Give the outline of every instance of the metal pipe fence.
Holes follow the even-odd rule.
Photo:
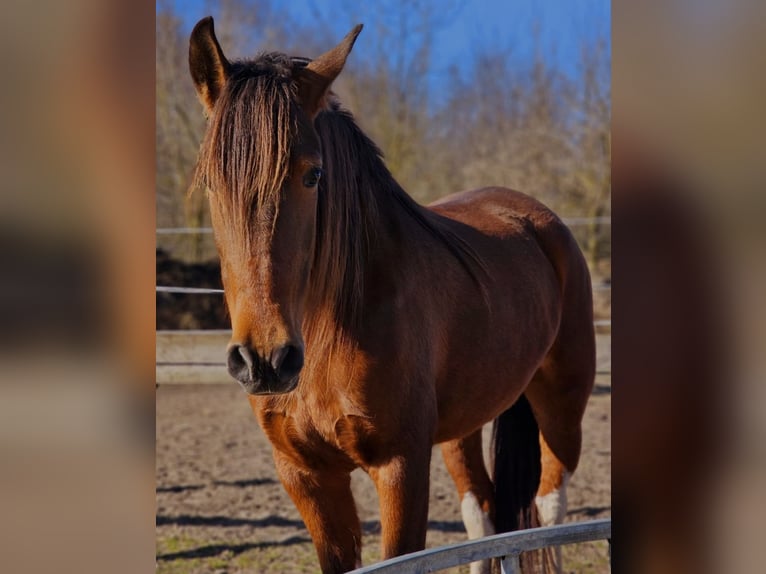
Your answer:
[[[174,286],[156,286],[156,292],[161,293],[184,294],[224,294],[224,289],[210,288],[184,287]],[[611,290],[611,284],[604,283],[604,284],[593,286],[593,291],[607,291]]]
[[[349,574],[381,574],[385,573],[412,574],[437,571],[470,563],[475,561],[496,558],[501,558],[501,573],[506,574],[520,574],[519,561],[520,553],[552,546],[557,546],[606,539],[609,543],[609,553],[611,558],[611,518],[559,525],[511,532],[425,550],[397,557],[354,570]]]
[[[212,234],[214,230],[210,227],[179,227],[177,228],[157,228],[155,232],[159,235],[176,235],[199,234]],[[602,217],[565,217],[561,219],[566,225],[570,226],[589,225],[595,223],[601,225],[611,225],[611,217],[606,216]]]

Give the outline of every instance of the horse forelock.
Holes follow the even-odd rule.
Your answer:
[[[291,153],[291,145],[295,140],[299,129],[296,111],[293,71],[298,64],[284,54],[268,53],[250,61],[235,62],[225,86],[212,112],[198,158],[195,174],[195,185],[211,190],[211,198],[233,217],[232,225],[250,234],[257,214],[278,209],[280,191],[288,175]]]

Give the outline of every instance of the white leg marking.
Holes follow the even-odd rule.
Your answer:
[[[468,534],[469,539],[474,539],[495,534],[494,527],[487,514],[482,510],[477,498],[472,492],[468,491],[464,496],[461,505],[462,518]]]
[[[566,490],[570,475],[568,472],[564,472],[562,478],[562,483],[560,487],[544,496],[537,496],[535,500],[537,505],[541,526],[549,526],[562,523],[566,514],[567,508],[567,495]]]
[[[467,531],[469,539],[475,539],[495,534],[495,529],[488,515],[482,510],[477,498],[473,493],[469,491],[465,494],[461,503],[461,509],[463,521]],[[489,574],[490,570],[490,561],[487,560],[470,563],[470,574]]]
[[[543,496],[537,496],[535,500],[541,526],[550,526],[563,523],[567,509],[567,495],[566,490],[571,473],[564,471],[562,478],[562,483],[559,488]],[[560,546],[551,548],[553,563],[550,568],[555,572],[560,574],[562,571],[562,552]]]

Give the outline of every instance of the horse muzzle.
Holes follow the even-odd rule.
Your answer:
[[[263,357],[247,345],[236,343],[231,343],[228,349],[227,365],[230,375],[239,382],[247,393],[253,395],[278,394],[290,392],[297,386],[299,375],[304,363],[304,351],[302,345],[296,344],[287,344],[273,349],[268,357]]]

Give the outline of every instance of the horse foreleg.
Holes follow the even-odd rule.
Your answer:
[[[474,539],[495,534],[493,523],[494,511],[493,486],[486,469],[482,453],[482,430],[480,429],[467,437],[442,443],[441,448],[446,466],[456,485],[461,503],[462,516],[469,539]],[[488,574],[490,570],[490,560],[471,562],[470,570],[472,574]]]
[[[427,527],[429,490],[430,445],[418,451],[392,457],[386,464],[369,469],[369,473],[375,484],[379,496],[382,532],[382,558],[386,559],[403,554],[424,549]]]
[[[324,574],[345,572],[361,566],[361,529],[350,487],[350,476],[348,472],[308,470],[296,465],[286,457],[275,451],[275,461],[278,474],[283,485],[298,509],[311,536],[317,552],[321,569]]]

